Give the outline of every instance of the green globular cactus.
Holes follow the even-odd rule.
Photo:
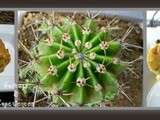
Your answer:
[[[116,77],[118,73],[122,72],[123,68],[125,67],[119,60],[116,56],[121,50],[121,46],[120,41],[112,40],[109,34],[110,30],[106,27],[99,27],[95,21],[90,18],[85,19],[82,25],[79,24],[70,18],[65,18],[62,24],[57,25],[53,25],[49,20],[45,20],[38,24],[38,31],[40,31],[42,35],[38,40],[38,42],[35,47],[31,50],[32,64],[25,68],[20,70],[20,77],[26,75],[29,71],[33,75],[37,74],[36,77],[39,81],[39,85],[43,90],[46,93],[52,98],[52,102],[59,105],[76,106],[93,105],[100,102],[105,101],[112,101],[118,94],[118,82]],[[25,89],[30,90],[26,86]]]

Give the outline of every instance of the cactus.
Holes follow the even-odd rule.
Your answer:
[[[0,40],[0,73],[4,71],[5,67],[9,64],[11,57],[10,59],[10,55],[8,49],[6,49],[5,45],[1,39]]]
[[[156,75],[158,80],[160,79],[160,40],[157,40],[156,45],[154,47],[149,50],[147,57],[148,66],[151,72],[152,72]]]
[[[123,71],[129,64],[120,60],[117,55],[124,47],[121,41],[113,39],[110,34],[113,30],[109,26],[105,26],[99,27],[94,19],[86,16],[82,24],[80,24],[70,17],[66,16],[61,23],[55,24],[53,20],[43,18],[42,21],[35,21],[33,27],[31,23],[31,25],[34,35],[36,44],[29,51],[20,41],[20,44],[28,55],[30,56],[30,62],[25,62],[29,64],[27,64],[19,70],[19,75],[20,79],[24,79],[25,83],[22,88],[23,92],[26,94],[30,92],[36,92],[35,96],[38,94],[44,94],[45,98],[50,100],[52,104],[60,106],[64,105],[69,107],[72,106],[92,106],[103,101],[110,101],[114,100],[119,93],[119,86],[117,78],[117,75]],[[34,98],[34,106],[36,101]]]

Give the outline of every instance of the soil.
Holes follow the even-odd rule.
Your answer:
[[[134,71],[138,76],[137,77],[132,73],[127,70],[121,73],[118,77],[118,81],[120,85],[125,84],[122,87],[125,93],[129,96],[131,100],[130,100],[126,97],[120,93],[119,94],[116,98],[115,100],[110,103],[102,103],[104,107],[105,106],[111,106],[122,107],[126,106],[130,107],[133,106],[135,107],[142,106],[142,95],[143,65],[143,59],[139,61],[134,63],[132,67]],[[117,26],[121,28],[120,30],[116,30],[112,32],[111,37],[114,39],[121,39],[127,30],[130,25],[134,25],[134,29],[129,35],[126,39],[125,42],[136,45],[142,47],[143,47],[143,31],[139,23],[135,23],[128,20],[121,19],[120,17],[116,16],[119,20],[113,25],[111,26]],[[22,18],[21,28],[20,26],[19,31],[20,29],[19,39],[27,48],[31,48],[32,43],[35,41],[33,35],[34,34],[29,31],[32,31],[28,28],[26,29],[27,24],[30,24],[30,19],[25,24]],[[143,50],[138,48],[130,47],[129,49],[133,50],[132,51],[122,50],[120,55],[119,53],[119,58],[124,61],[132,61],[139,57],[139,56],[143,56]],[[28,95],[24,95],[21,90],[20,88],[18,91],[19,95],[18,99],[19,103],[31,103],[33,100],[33,94]],[[95,19],[99,21],[97,26],[104,26],[108,25],[109,22],[115,18],[115,16],[111,17],[105,16],[97,16]],[[81,13],[77,13],[74,18],[78,23],[82,24],[83,19],[85,18],[86,14]],[[60,24],[61,24],[61,19],[65,16],[67,15],[72,16],[72,14],[70,13],[55,13],[55,17]],[[19,59],[27,61],[30,59],[28,57],[23,50],[19,48]],[[34,16],[41,14],[39,15],[43,16],[48,17],[48,13],[30,12],[31,15],[32,13],[32,20],[37,17]],[[36,105],[38,107],[47,106],[47,103],[48,102],[44,101]],[[23,82],[21,78],[18,83]],[[25,107],[23,106],[25,105],[21,104],[18,106]],[[23,64],[19,62],[19,66]],[[39,96],[40,99],[43,96]],[[30,106],[28,104],[24,106]]]
[[[0,24],[14,24],[14,12],[12,11],[0,11]]]

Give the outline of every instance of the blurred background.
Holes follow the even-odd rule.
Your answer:
[[[1,38],[6,47],[9,51],[11,58],[11,60],[2,73],[0,73],[0,107],[6,107],[13,106],[14,99],[14,95],[15,79],[15,34],[14,17],[14,11],[0,11],[0,40]]]
[[[147,26],[146,33],[147,41],[146,56],[148,51],[148,50],[153,47],[156,43],[157,40],[160,39],[160,11],[156,10],[158,11],[147,11]],[[156,77],[153,73],[149,71],[147,64],[147,61],[143,61],[145,62],[144,71],[144,95],[146,99],[145,100],[145,105],[152,99],[154,99],[150,97],[153,97],[154,93],[153,92],[153,88],[152,88],[156,83],[157,81],[155,77]],[[153,101],[156,102],[156,100],[155,98]],[[157,99],[158,102],[160,100],[158,99]],[[149,96],[147,99],[147,95]],[[158,93],[160,92],[158,91],[157,91]],[[156,93],[155,94],[156,96]]]

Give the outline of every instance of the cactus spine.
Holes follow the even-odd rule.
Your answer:
[[[61,25],[59,24],[57,25],[53,24],[48,20],[44,20],[38,23],[37,31],[41,33],[41,37],[38,38],[38,41],[35,47],[31,49],[30,56],[32,60],[31,64],[19,70],[19,74],[20,78],[26,79],[27,74],[29,73],[35,77],[39,84],[38,84],[46,94],[50,96],[52,102],[59,105],[74,106],[93,105],[100,102],[105,100],[109,101],[113,100],[118,93],[118,82],[116,78],[117,74],[121,72],[125,66],[125,65],[118,61],[120,61],[116,56],[122,49],[121,43],[117,40],[112,40],[109,35],[110,30],[106,27],[98,27],[97,23],[93,19],[86,17],[82,25],[78,24],[72,19],[66,17]],[[24,92],[29,92],[34,86],[29,84],[34,84],[33,80],[28,80],[27,78],[28,83],[23,89]]]

